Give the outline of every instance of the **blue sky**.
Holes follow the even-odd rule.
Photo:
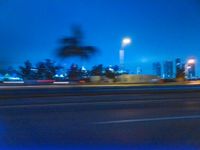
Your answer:
[[[72,25],[80,24],[85,34],[85,44],[97,46],[100,52],[88,61],[80,61],[77,59],[66,59],[65,63],[68,67],[73,62],[90,67],[93,65],[102,63],[106,65],[115,64],[119,64],[119,51],[122,38],[128,36],[132,38],[133,43],[126,48],[125,57],[125,67],[135,72],[137,67],[142,67],[143,73],[148,74],[152,73],[152,63],[156,61],[173,60],[178,57],[184,60],[193,56],[200,60],[200,0],[27,0],[0,0],[0,7],[0,66],[6,66],[11,65],[18,66],[28,59],[35,62],[48,58],[59,60],[55,55],[58,44],[58,40],[64,36],[70,35],[70,29]],[[198,69],[200,65],[197,63]]]

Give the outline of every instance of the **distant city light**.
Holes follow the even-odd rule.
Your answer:
[[[64,78],[64,75],[62,74],[59,76],[62,78]]]
[[[86,71],[86,69],[83,65],[81,68],[82,71]]]
[[[109,67],[109,71],[114,72],[114,69],[110,68]]]
[[[58,75],[60,74],[56,74],[55,77],[60,78],[58,77],[63,78],[66,76],[63,74]]]

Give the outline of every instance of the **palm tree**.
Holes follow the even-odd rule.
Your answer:
[[[87,46],[83,45],[83,35],[81,30],[80,27],[74,27],[72,31],[72,36],[70,37],[64,37],[60,42],[60,48],[58,50],[58,56],[63,59],[71,57],[80,57],[82,59],[89,59],[90,56],[91,58],[91,55],[95,54],[97,50],[95,47],[91,46]]]

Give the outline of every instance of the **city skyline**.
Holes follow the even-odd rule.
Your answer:
[[[20,66],[24,61],[29,60],[34,63],[49,58],[57,61],[61,61],[55,55],[58,44],[58,40],[64,36],[70,36],[70,29],[73,24],[80,24],[84,32],[85,43],[98,47],[100,52],[88,61],[81,61],[78,59],[66,59],[65,63],[69,66],[75,62],[88,68],[98,64],[111,65],[119,65],[119,52],[121,45],[121,40],[128,35],[132,40],[131,45],[127,46],[125,50],[124,66],[135,73],[138,67],[142,68],[144,74],[152,74],[152,63],[157,61],[161,62],[167,60],[174,60],[179,57],[184,61],[192,57],[196,58],[197,75],[199,75],[199,67],[198,58],[200,58],[200,45],[198,40],[200,39],[200,29],[198,25],[200,24],[200,4],[198,0],[165,0],[161,1],[157,0],[150,1],[146,0],[138,1],[140,0],[112,0],[108,1],[102,0],[98,0],[94,2],[87,0],[80,1],[76,0],[48,1],[47,0],[41,1],[10,0],[0,2],[0,29],[1,33],[0,38],[1,42],[0,47],[0,66]]]
[[[186,77],[188,79],[193,79],[198,77],[198,75],[196,75],[196,59],[192,58],[191,58],[186,61],[181,60],[180,58],[177,58],[173,60],[166,60],[162,62],[154,62],[152,65],[152,74],[160,77],[166,79],[170,79]]]

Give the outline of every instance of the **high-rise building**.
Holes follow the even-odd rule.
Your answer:
[[[163,78],[164,77],[166,79],[172,79],[173,77],[173,61],[165,61],[163,66],[164,70]]]
[[[154,64],[153,62],[153,75],[155,75],[161,77],[161,64],[159,62],[155,62]]]
[[[190,79],[194,78],[196,76],[195,65],[195,60],[191,59],[192,60],[189,60],[186,67],[187,67],[187,77]]]
[[[182,62],[181,64],[181,60],[182,59],[178,58],[175,60],[176,74],[176,78],[182,78],[180,77],[184,78],[185,74],[185,66]]]
[[[178,58],[175,60],[176,70],[176,75],[177,73],[178,72],[182,69],[181,59],[179,58]]]
[[[179,81],[184,81],[185,79],[185,64],[181,63],[181,59],[179,58],[178,57],[175,61],[176,69],[176,80]]]

